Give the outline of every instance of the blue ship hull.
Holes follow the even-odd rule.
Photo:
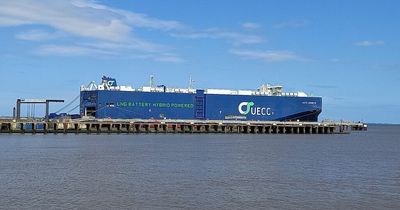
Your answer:
[[[127,119],[137,118],[144,119],[189,119],[212,120],[247,120],[270,121],[292,121],[296,120],[305,121],[318,121],[318,116],[322,109],[322,97],[300,97],[278,96],[235,95],[211,94],[205,94],[203,90],[198,90],[194,93],[145,92],[135,91],[89,90],[91,91],[81,91],[81,99],[80,112],[81,116],[92,116],[98,118]]]

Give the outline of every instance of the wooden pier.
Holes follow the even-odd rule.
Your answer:
[[[65,134],[70,133],[81,134],[126,133],[124,134],[145,133],[200,133],[253,134],[338,134],[349,133],[356,130],[367,130],[367,125],[363,123],[339,122],[291,122],[269,121],[241,121],[187,120],[144,120],[140,119],[124,120],[109,120],[105,119],[91,120],[59,120],[51,121],[22,119],[18,120],[12,119],[0,119],[0,133],[28,133],[33,134],[40,133],[47,134],[51,133],[56,134]]]

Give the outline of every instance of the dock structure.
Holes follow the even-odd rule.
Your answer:
[[[33,134],[40,133],[47,134],[51,133],[58,134],[65,134],[69,133],[82,134],[122,133],[128,134],[141,133],[210,133],[241,134],[342,134],[357,130],[367,130],[367,125],[360,122],[356,123],[350,122],[303,122],[259,121],[201,120],[145,120],[141,119],[121,120],[100,119],[92,120],[82,120],[84,119],[70,120],[66,119],[49,121],[45,120],[19,119],[0,119],[0,133],[28,133]]]
[[[64,102],[64,100],[48,99],[17,99],[16,104],[16,110],[14,107],[14,117],[17,117],[15,118],[20,119],[21,117],[21,104],[45,104],[45,118],[48,119],[49,117],[49,104],[52,103],[56,102],[60,103]],[[16,113],[15,112],[16,111]]]

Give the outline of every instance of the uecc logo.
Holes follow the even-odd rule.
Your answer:
[[[241,102],[238,107],[239,114],[246,115],[250,113],[253,115],[259,115],[263,116],[268,115],[268,116],[273,114],[272,109],[268,107],[269,108],[263,107],[257,107],[253,105],[255,105],[254,102],[250,101],[251,102]],[[244,109],[245,106],[245,111]]]
[[[238,107],[238,109],[240,113],[240,114],[247,115],[250,111],[251,107],[254,106],[254,102],[241,102]],[[243,112],[243,107],[246,106],[246,110],[244,111]]]

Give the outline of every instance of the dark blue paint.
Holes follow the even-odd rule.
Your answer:
[[[204,94],[204,91],[198,90],[196,94],[184,93],[149,92],[127,91],[93,90],[95,91],[81,91],[81,115],[85,115],[85,109],[91,109],[95,111],[95,118],[118,118],[127,119],[131,118],[152,119],[204,119],[217,120],[232,119],[236,117],[243,120],[296,120],[317,121],[317,118],[322,109],[322,97],[294,97],[272,96],[225,95],[215,94]],[[253,114],[241,115],[239,112],[238,107],[241,102],[254,102],[253,110]],[[171,106],[169,107],[156,107],[157,103],[170,104],[179,104],[192,105],[181,108]],[[258,106],[259,109],[258,116],[255,112]],[[267,108],[270,111],[266,113]]]

